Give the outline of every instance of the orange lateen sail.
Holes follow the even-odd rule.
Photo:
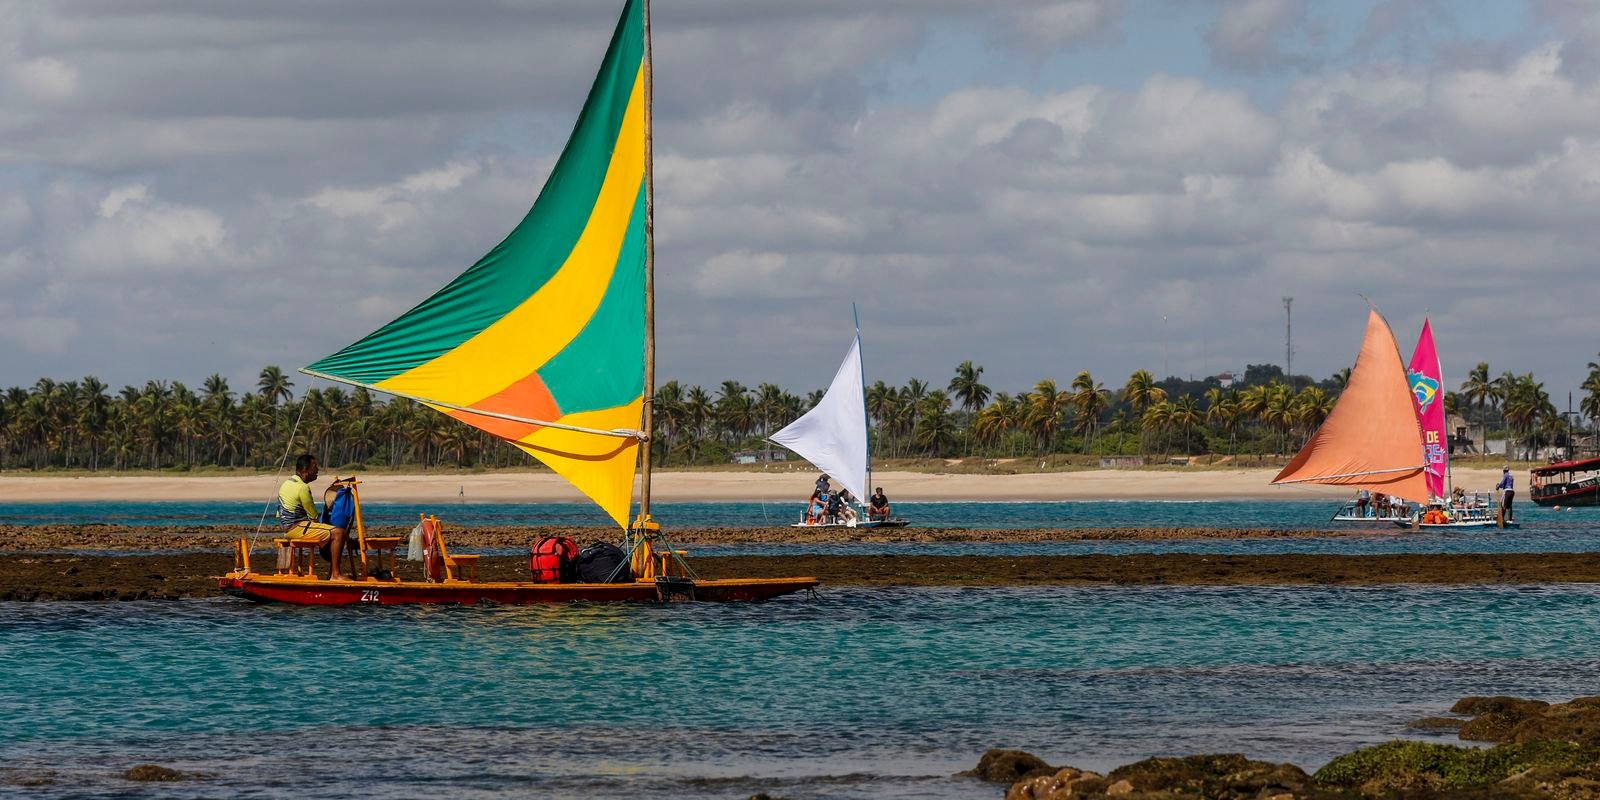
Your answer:
[[[1398,346],[1388,325],[1375,309],[1370,312],[1362,347],[1345,389],[1322,426],[1275,479],[1272,484],[1313,483],[1364,488],[1424,504],[1431,500],[1425,477],[1421,430]]]

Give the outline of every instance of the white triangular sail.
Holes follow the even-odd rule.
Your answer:
[[[859,335],[853,343],[826,393],[819,403],[804,415],[770,437],[772,441],[793,451],[830,476],[835,484],[850,492],[858,502],[864,501],[867,481],[868,443]]]

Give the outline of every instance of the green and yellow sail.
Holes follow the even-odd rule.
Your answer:
[[[509,441],[551,467],[625,527],[632,501],[644,388],[646,264],[646,112],[643,0],[629,0],[569,141],[529,213],[501,243],[446,286],[386,326],[302,371],[422,401],[461,421]]]

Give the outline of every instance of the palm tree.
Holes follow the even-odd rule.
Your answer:
[[[1109,404],[1108,396],[1109,392],[1099,383],[1095,381],[1088,370],[1079,372],[1071,384],[1073,391],[1071,402],[1077,413],[1075,428],[1078,432],[1086,437],[1085,453],[1093,439],[1100,416]]]
[[[680,430],[685,426],[686,418],[683,386],[676,380],[670,380],[658,388],[653,399],[653,420],[662,441],[659,463],[665,464]]]
[[[1037,383],[1032,393],[1027,396],[1026,425],[1036,435],[1041,455],[1046,455],[1053,449],[1055,433],[1071,403],[1071,393],[1058,390],[1054,380],[1044,379]]]
[[[753,404],[752,413],[761,419],[762,434],[764,438],[770,435],[773,429],[772,419],[781,413],[784,395],[784,391],[777,385],[770,383],[761,383],[756,390]]]
[[[1274,382],[1267,387],[1265,406],[1260,413],[1263,423],[1279,431],[1279,453],[1286,449],[1286,439],[1289,431],[1295,420],[1294,397],[1288,386]]]
[[[1237,399],[1230,393],[1213,399],[1206,412],[1207,421],[1218,426],[1222,430],[1228,434],[1230,442],[1229,456],[1236,455],[1235,435],[1241,415]]]
[[[740,439],[747,435],[753,426],[755,417],[754,408],[747,388],[737,381],[727,380],[722,383],[716,403],[715,421],[728,437],[730,445],[736,445]]]
[[[955,443],[956,430],[949,413],[951,401],[945,391],[933,390],[917,404],[918,418],[915,441],[931,456],[938,456],[948,451]]]
[[[1481,440],[1486,448],[1487,436],[1487,420],[1485,409],[1498,397],[1495,385],[1489,377],[1489,365],[1485,362],[1479,362],[1468,374],[1466,379],[1461,386],[1461,393],[1468,402],[1477,407],[1478,411]]]
[[[1331,412],[1336,399],[1318,386],[1308,386],[1296,396],[1292,413],[1295,423],[1299,424],[1307,436],[1321,426]]]
[[[687,426],[693,433],[693,442],[691,460],[697,460],[700,453],[700,445],[705,439],[708,427],[715,418],[715,406],[710,394],[702,387],[697,385],[691,387],[685,395],[684,409]]]
[[[1580,404],[1580,411],[1593,422],[1600,417],[1600,369],[1592,368],[1588,376],[1580,387],[1586,394]]]
[[[1333,379],[1336,386],[1342,391],[1348,387],[1349,381],[1353,371],[1353,367],[1346,367],[1334,374]]]
[[[97,471],[99,467],[100,448],[109,420],[111,400],[106,394],[107,386],[94,376],[86,376],[82,381],[76,422],[82,433],[83,440],[90,446],[90,468]]]
[[[961,402],[961,409],[974,414],[986,405],[991,395],[991,389],[979,381],[984,370],[983,366],[975,366],[971,360],[963,362],[956,367],[955,376],[949,383],[948,392]]]
[[[978,413],[973,425],[973,435],[981,444],[992,445],[998,442],[1001,437],[1015,428],[1017,403],[1009,394],[1002,392],[994,395],[993,402],[986,406]]]
[[[273,365],[263,368],[259,375],[258,386],[258,393],[272,405],[276,406],[280,400],[285,401],[291,400],[293,396],[291,389],[294,385],[278,366]]]
[[[1123,398],[1136,416],[1141,415],[1146,408],[1155,403],[1164,402],[1166,398],[1166,391],[1158,386],[1148,370],[1140,369],[1131,374],[1123,390]],[[1139,446],[1139,455],[1143,457],[1144,441],[1144,427],[1141,423],[1141,432]]]
[[[1149,405],[1141,416],[1140,420],[1142,431],[1153,431],[1163,434],[1162,440],[1164,445],[1169,441],[1164,434],[1172,427],[1174,407],[1172,403],[1163,400]]]
[[[1181,429],[1183,433],[1184,451],[1186,455],[1191,453],[1190,430],[1205,419],[1203,413],[1199,410],[1197,401],[1191,396],[1184,396],[1169,404],[1170,408],[1167,423],[1172,427]]]
[[[1503,401],[1503,413],[1515,441],[1519,445],[1531,439],[1545,417],[1558,417],[1542,382],[1536,382],[1531,372],[1522,376],[1512,376],[1508,393]],[[1508,444],[1508,454],[1514,449]]]

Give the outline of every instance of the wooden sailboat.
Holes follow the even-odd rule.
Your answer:
[[[1276,485],[1311,483],[1366,489],[1425,506],[1431,498],[1426,479],[1422,434],[1398,346],[1388,325],[1374,308],[1369,313],[1363,344],[1346,386],[1323,425],[1272,482]]]
[[[884,528],[906,527],[909,523],[904,518],[870,519],[865,504],[871,485],[871,460],[859,322],[851,346],[823,398],[805,414],[771,436],[769,440],[796,453],[825,473],[862,506],[851,521],[824,518],[796,523],[790,527],[829,527]]]
[[[650,512],[652,404],[654,388],[653,206],[649,0],[628,0],[570,139],[530,211],[517,227],[476,264],[409,311],[360,340],[302,370],[307,374],[416,401],[507,441],[540,460],[595,502],[621,529],[632,580],[600,584],[486,583],[468,578],[469,570],[444,570],[439,581],[371,577],[341,582],[253,571],[248,542],[240,541],[234,571],[218,579],[222,591],[255,600],[309,604],[498,603],[680,599],[757,600],[815,587],[815,578],[703,580],[666,541]],[[639,511],[630,523],[636,474],[640,482]],[[365,531],[355,531],[365,563]]]
[[[1381,435],[1385,441],[1416,442],[1417,454],[1372,449],[1371,441],[1343,454],[1350,461],[1332,469],[1352,472],[1340,480],[1316,480],[1315,476],[1278,482],[1316,482],[1364,488],[1413,502],[1415,506],[1397,504],[1384,511],[1371,506],[1363,510],[1353,503],[1346,503],[1331,517],[1334,522],[1390,523],[1407,528],[1436,529],[1469,529],[1494,527],[1497,514],[1486,494],[1469,494],[1457,500],[1451,497],[1441,371],[1430,324],[1426,320],[1409,364],[1400,372],[1401,386],[1390,377],[1398,363],[1398,351],[1386,322],[1373,310],[1361,358],[1368,364],[1358,391],[1354,371],[1340,403],[1353,394],[1353,402],[1373,410],[1370,415],[1342,418],[1368,421],[1366,433]],[[1420,464],[1422,491],[1418,495],[1408,466],[1393,472],[1365,473],[1363,469],[1373,458],[1392,459],[1384,464]],[[1318,458],[1325,460],[1331,457],[1326,449],[1346,446],[1349,434],[1336,427],[1320,445],[1324,451]],[[1393,397],[1408,396],[1412,419],[1408,421]],[[1323,434],[1322,429],[1299,455],[1311,459],[1309,452]],[[1439,515],[1427,515],[1428,510],[1439,510]],[[1363,361],[1358,359],[1356,370],[1362,370]],[[1335,421],[1332,414],[1323,429]]]

